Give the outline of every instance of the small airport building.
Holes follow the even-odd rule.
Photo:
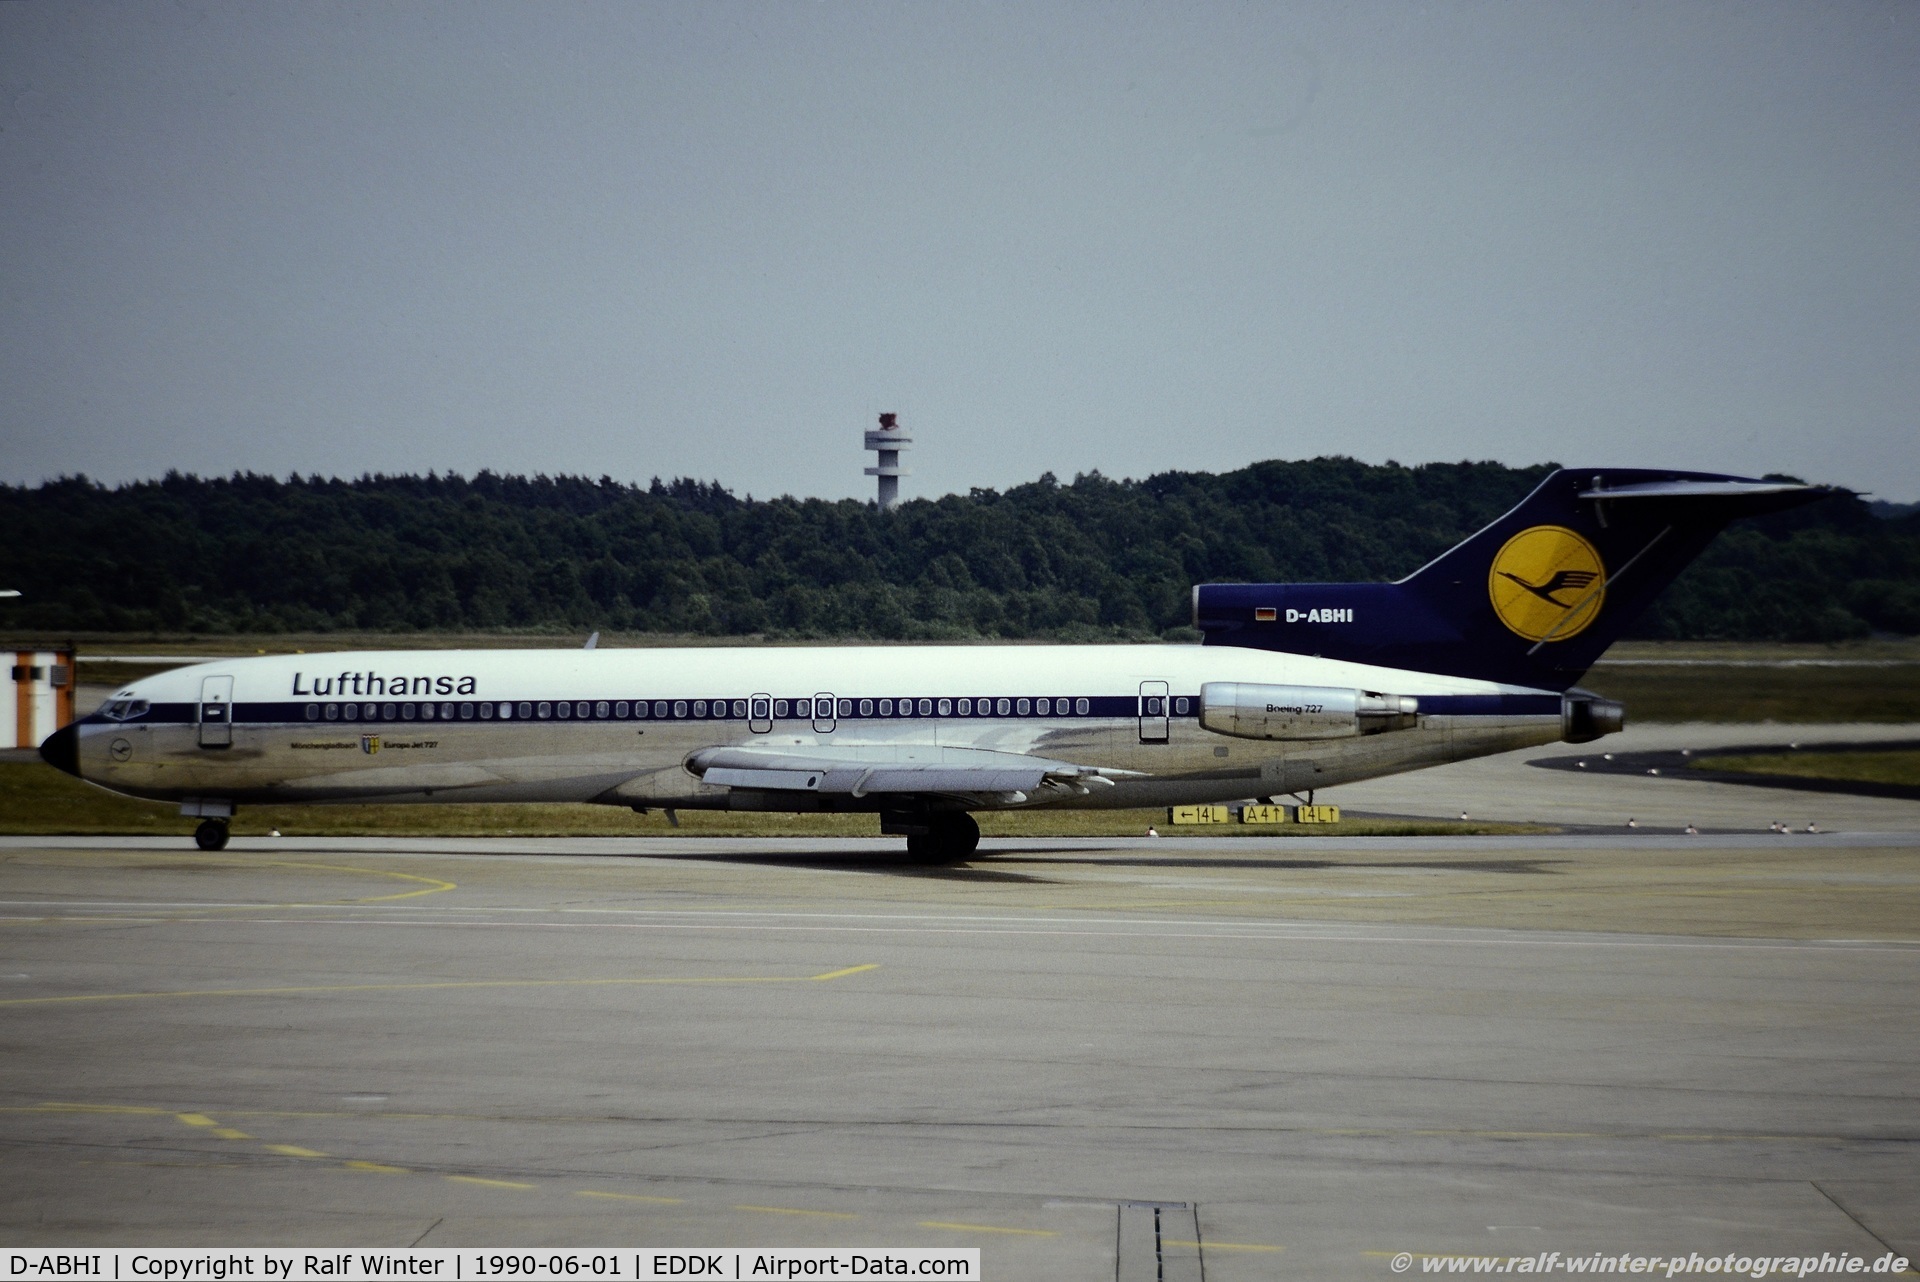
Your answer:
[[[0,737],[0,749],[35,749],[46,737],[75,720],[75,667],[73,646],[49,648],[11,649],[11,679],[0,685]]]

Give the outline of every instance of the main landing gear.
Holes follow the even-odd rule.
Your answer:
[[[219,818],[207,818],[202,821],[195,830],[195,841],[199,848],[205,851],[218,851],[225,848],[229,840],[229,826],[227,820]]]
[[[977,850],[980,834],[977,822],[967,812],[936,812],[909,816],[883,816],[883,832],[904,832],[907,837],[907,855],[909,862],[928,864],[947,864],[963,862]]]

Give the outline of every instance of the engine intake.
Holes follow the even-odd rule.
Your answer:
[[[1209,730],[1230,736],[1266,740],[1314,740],[1340,738],[1415,727],[1419,706],[1416,698],[1353,689],[1214,682],[1201,687],[1200,724]]]

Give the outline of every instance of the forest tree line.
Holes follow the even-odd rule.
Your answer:
[[[1508,509],[1552,469],[1485,462],[1407,466],[1326,459],[1263,462],[1228,473],[1169,472],[1134,481],[1091,475],[905,502],[889,512],[856,500],[740,498],[717,484],[680,480],[643,486],[577,477],[429,476],[166,478],[108,487],[82,477],[0,489],[0,585],[23,593],[0,604],[6,630],[229,632],[536,629],[904,639],[1041,638],[1072,640],[1190,638],[1190,585],[1212,581],[1368,581],[1400,578]],[[1732,527],[1664,595],[1633,635],[1693,639],[1837,640],[1879,632],[1920,633],[1920,514],[1883,519],[1857,498],[1838,498]]]

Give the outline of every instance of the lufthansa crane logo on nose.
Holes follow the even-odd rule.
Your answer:
[[[1494,612],[1508,629],[1528,640],[1568,640],[1586,629],[1599,614],[1605,599],[1606,569],[1595,547],[1578,533],[1560,526],[1535,526],[1510,538],[1493,559],[1489,573],[1489,593]]]

